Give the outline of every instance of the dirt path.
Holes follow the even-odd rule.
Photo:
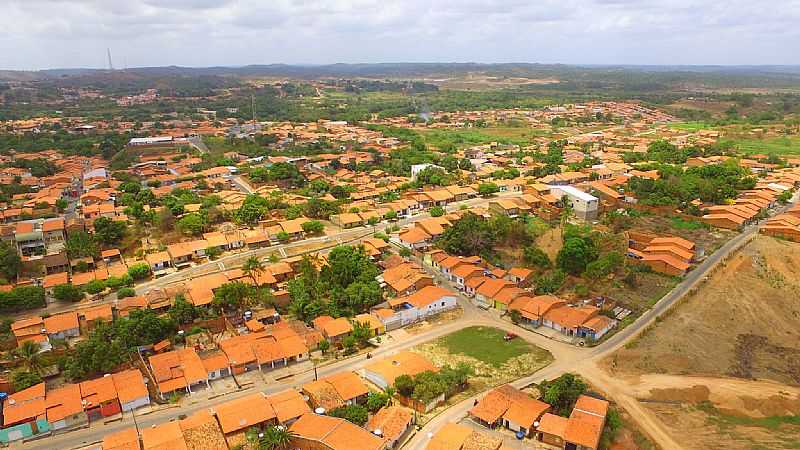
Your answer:
[[[629,394],[630,386],[627,382],[610,376],[593,362],[588,362],[585,367],[577,371],[591,384],[608,395],[612,399],[633,418],[636,424],[643,433],[647,435],[656,446],[665,450],[684,450],[683,446],[674,440],[670,432],[658,418],[635,398]]]

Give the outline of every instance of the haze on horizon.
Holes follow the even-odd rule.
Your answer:
[[[281,63],[302,64],[404,62],[527,62],[581,64],[719,65],[799,64],[800,32],[800,0],[744,1],[632,0],[195,0],[5,0],[0,25],[0,69],[32,70],[50,68],[106,68],[106,48],[111,48],[116,68],[175,65],[199,67]]]

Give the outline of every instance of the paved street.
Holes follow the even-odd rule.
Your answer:
[[[664,448],[677,449],[681,448],[649,413],[632,398],[625,394],[625,387],[604,374],[597,366],[597,362],[634,338],[708,276],[717,264],[743,245],[757,233],[758,225],[751,225],[702,262],[652,308],[633,323],[596,347],[583,348],[550,339],[502,320],[495,311],[483,311],[464,296],[459,296],[459,304],[464,311],[463,316],[452,322],[411,336],[402,342],[386,343],[371,353],[378,358],[389,355],[469,326],[484,325],[512,331],[528,341],[551,352],[555,358],[552,364],[527,377],[514,381],[513,385],[520,388],[570,372],[580,373],[591,383],[607,392],[624,407],[632,412],[643,432]],[[205,403],[158,411],[144,416],[136,416],[136,422],[140,429],[175,418],[181,414],[186,414],[243,396],[258,390],[270,393],[289,388],[296,388],[313,379],[313,370],[308,370],[276,383],[268,384],[216,398]],[[120,421],[104,425],[98,425],[25,444],[26,449],[72,448],[100,441],[104,435],[135,425],[133,416],[129,413]],[[481,394],[452,406],[431,421],[406,444],[405,449],[422,450],[427,446],[429,433],[435,433],[446,423],[460,421]],[[359,356],[326,365],[318,370],[320,377],[344,370],[358,370],[368,362]],[[136,287],[140,292],[153,287],[167,284],[188,277],[192,268]],[[373,233],[362,228],[337,234],[336,239]],[[213,263],[241,260],[250,255],[239,254],[227,256]],[[402,222],[407,224],[426,216],[421,215]],[[437,275],[437,283],[447,285],[443,279]],[[474,199],[473,204],[485,201],[485,199]],[[276,247],[263,250],[274,252]],[[788,206],[775,212],[783,212]],[[385,224],[377,229],[385,229]]]

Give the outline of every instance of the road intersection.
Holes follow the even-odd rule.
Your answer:
[[[754,238],[759,229],[757,224],[748,227],[704,260],[667,294],[635,321],[596,346],[583,348],[554,340],[515,325],[504,319],[495,311],[482,310],[466,297],[460,296],[459,302],[464,314],[456,320],[410,336],[401,342],[384,343],[371,354],[378,359],[470,326],[489,326],[513,332],[530,342],[551,352],[554,358],[553,363],[531,375],[514,381],[512,385],[522,387],[569,372],[578,373],[594,386],[605,392],[629,412],[643,432],[662,448],[681,449],[681,445],[673,440],[661,424],[626,391],[625,385],[609,376],[597,365],[600,361],[634,339],[707,278],[717,265]],[[101,440],[104,435],[137,425],[140,429],[173,419],[181,414],[187,414],[252,393],[254,389],[247,389],[208,401],[183,407],[160,410],[147,415],[134,418],[129,412],[119,421],[103,425],[98,425],[26,443],[25,448],[33,449],[68,448],[82,447]],[[427,445],[430,436],[447,423],[460,421],[483,392],[450,407],[430,421],[405,444],[404,449],[423,450]],[[274,383],[256,387],[264,392],[271,393],[299,386],[313,379],[314,372],[310,369]],[[340,371],[361,369],[368,363],[361,355],[332,363],[318,369],[319,376],[324,376]],[[138,292],[173,283],[186,277],[189,269],[136,287]],[[340,241],[349,238],[357,239],[374,233],[360,229],[340,233],[333,239]],[[247,253],[227,256],[219,259],[227,268],[229,262],[242,261],[251,255]],[[277,250],[274,246],[252,253],[260,257]],[[421,215],[399,223],[404,225],[427,216]],[[469,206],[477,206],[487,199],[475,199]],[[385,225],[375,228],[384,231]],[[775,212],[783,212],[788,206]],[[320,239],[332,239],[328,236]]]

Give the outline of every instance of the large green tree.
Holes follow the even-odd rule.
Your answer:
[[[22,264],[21,262],[21,258],[15,248],[6,241],[0,241],[0,276],[9,282],[15,282]]]
[[[70,232],[66,242],[66,248],[68,256],[72,258],[92,257],[99,256],[99,249],[94,239],[87,233],[83,231],[76,231],[74,232]]]
[[[570,414],[578,397],[584,393],[588,387],[586,383],[581,378],[574,374],[570,373],[562,374],[559,378],[548,382],[546,381],[539,386],[542,393],[542,400],[552,406],[556,414],[566,417]]]
[[[105,246],[118,246],[125,236],[127,231],[127,225],[121,221],[115,221],[106,217],[99,217],[94,222],[94,235],[96,240],[101,244]]]
[[[597,258],[597,249],[585,239],[577,237],[571,237],[566,240],[557,255],[557,265],[564,271],[573,275],[579,275],[585,270],[588,264]]]

